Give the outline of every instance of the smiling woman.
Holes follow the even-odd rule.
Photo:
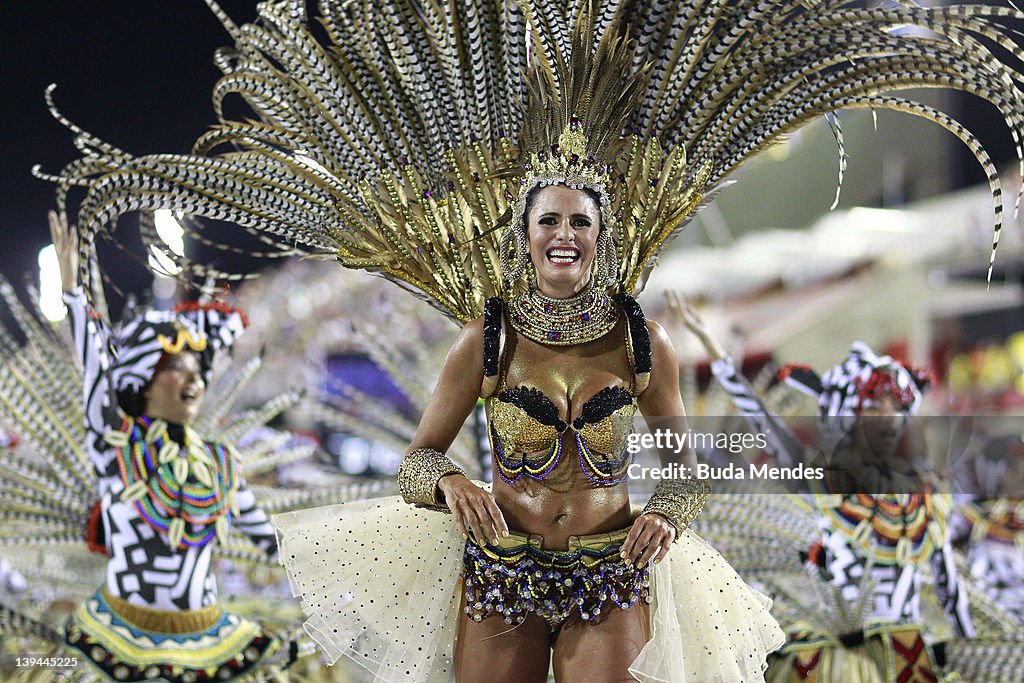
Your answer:
[[[395,499],[376,501],[374,507],[332,506],[275,517],[285,563],[308,614],[307,628],[332,659],[347,653],[386,680],[429,680],[453,673],[458,680],[545,681],[550,667],[558,680],[757,680],[767,654],[782,641],[782,633],[767,611],[767,600],[744,584],[724,560],[686,527],[704,506],[706,483],[683,479],[663,480],[642,513],[631,509],[628,487],[629,437],[638,411],[651,424],[686,431],[674,350],[661,327],[647,319],[631,296],[613,293],[617,268],[606,194],[600,172],[589,168],[587,184],[551,180],[564,170],[557,159],[526,180],[519,216],[505,228],[502,274],[510,296],[488,299],[483,317],[467,323],[446,358],[437,385],[397,476],[406,503],[451,513],[451,519],[414,510]],[[481,487],[444,455],[480,397],[484,400],[495,479],[492,487]],[[436,584],[423,586],[419,575],[401,570],[411,556],[430,567]],[[693,464],[691,453],[659,452],[664,465]],[[373,543],[362,542],[368,528],[382,530]],[[387,638],[365,638],[387,623]],[[407,606],[417,612],[416,626],[403,617]],[[340,590],[359,597],[340,605]]]
[[[744,585],[722,558],[685,527],[701,508],[706,491],[696,482],[673,480],[660,487],[641,515],[630,508],[626,472],[632,458],[626,447],[636,413],[685,425],[672,349],[659,325],[646,321],[635,302],[596,286],[602,225],[599,206],[590,194],[560,184],[537,189],[525,219],[511,226],[512,241],[528,246],[521,294],[488,302],[484,318],[468,322],[447,356],[437,386],[398,475],[405,502],[450,513],[422,512],[393,499],[309,510],[275,517],[284,561],[307,609],[307,628],[332,659],[347,653],[384,680],[430,680],[455,674],[457,680],[543,681],[552,666],[557,680],[666,680],[667,675],[702,681],[757,680],[766,655],[782,638],[761,597]],[[496,477],[491,489],[470,480],[444,454],[480,396],[484,398]],[[340,590],[357,597],[342,603]],[[376,529],[375,540],[366,542],[368,529]]]
[[[205,387],[200,359],[194,351],[183,351],[172,355],[164,355],[157,367],[153,380],[143,393],[145,401],[144,414],[154,418],[160,418],[172,423],[182,424],[190,421],[197,415]]]
[[[229,348],[247,324],[243,313],[220,303],[185,305],[180,311],[151,311],[128,322],[117,336],[104,325],[101,316],[87,306],[85,293],[78,281],[76,231],[51,212],[51,231],[59,261],[73,340],[82,363],[86,443],[82,444],[94,467],[101,497],[94,509],[86,538],[91,548],[109,556],[103,585],[75,611],[65,627],[65,641],[110,680],[163,680],[173,683],[201,680],[244,681],[262,672],[290,664],[296,653],[286,642],[250,620],[225,612],[217,602],[216,584],[210,573],[214,545],[225,542],[232,526],[245,534],[270,556],[278,549],[269,520],[239,472],[239,463],[231,445],[203,440],[190,426],[199,409],[215,352]]]
[[[600,200],[595,193],[571,189],[563,185],[554,185],[535,189],[528,195],[526,205],[527,242],[529,246],[530,261],[536,272],[536,287],[543,295],[555,298],[567,298],[576,294],[589,283],[599,234],[607,234],[600,221]]]

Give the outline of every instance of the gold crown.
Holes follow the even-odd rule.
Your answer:
[[[588,187],[593,189],[606,188],[610,177],[608,165],[601,164],[591,155],[587,153],[587,139],[578,121],[574,120],[565,126],[558,139],[558,143],[548,148],[531,153],[522,181],[525,190],[535,185],[559,183],[575,188]]]

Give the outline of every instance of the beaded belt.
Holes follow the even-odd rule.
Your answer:
[[[649,602],[649,571],[647,567],[637,568],[619,556],[620,547],[630,531],[626,528],[618,531],[584,536],[569,536],[567,551],[542,550],[543,536],[513,532],[495,544],[479,544],[471,537],[466,543],[464,557],[464,577],[466,588],[466,612],[475,622],[495,613],[511,624],[521,624],[529,613],[535,614],[546,620],[550,632],[556,632],[568,618],[577,616],[584,621],[596,621],[612,605],[626,610],[641,600]]]

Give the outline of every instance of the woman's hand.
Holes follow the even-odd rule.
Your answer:
[[[55,248],[61,273],[62,287],[65,292],[70,292],[77,288],[79,283],[78,258],[78,235],[73,226],[69,228],[65,214],[51,210],[48,214],[51,237]]]
[[[668,552],[676,536],[676,529],[669,521],[660,515],[652,513],[640,515],[636,520],[621,547],[620,557],[639,567],[647,565],[652,559],[657,563],[661,561]]]
[[[718,360],[727,356],[722,348],[709,332],[706,325],[696,310],[681,297],[677,292],[667,289],[664,293],[667,306],[675,318],[701,341],[707,353],[711,360]]]
[[[468,530],[472,531],[473,538],[479,543],[497,543],[499,536],[504,537],[508,535],[508,528],[492,494],[476,485],[463,475],[453,474],[441,478],[438,482],[438,487],[444,495],[446,505],[451,511],[461,533],[465,536]]]

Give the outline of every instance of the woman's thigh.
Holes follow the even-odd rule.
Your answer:
[[[561,683],[600,681],[609,683],[636,681],[628,672],[628,667],[637,657],[649,638],[649,606],[641,601],[625,611],[613,605],[599,623],[585,622],[578,619],[570,620],[560,630],[554,647],[553,664],[556,682]]]
[[[548,677],[550,649],[550,639],[545,622],[535,615],[530,615],[522,624],[515,626],[508,624],[501,618],[493,615],[478,622],[470,618],[464,611],[465,593],[463,589],[457,640],[454,653],[456,680],[460,683],[475,683],[482,681],[501,683],[545,683]]]

